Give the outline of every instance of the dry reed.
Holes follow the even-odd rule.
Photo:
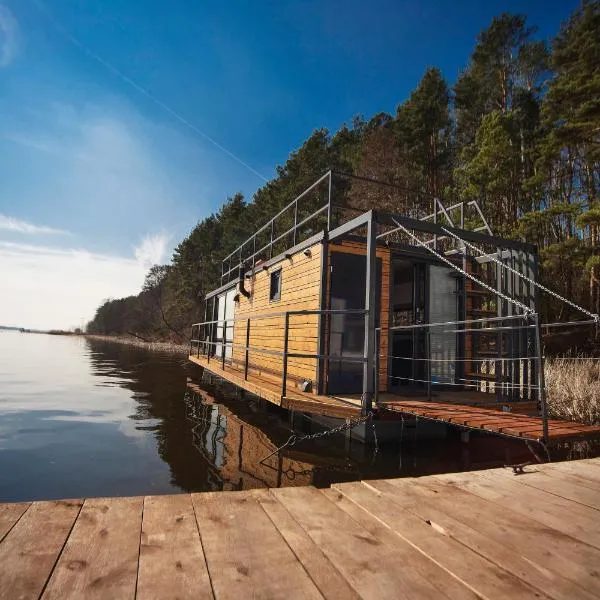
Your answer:
[[[170,342],[157,342],[151,341],[147,342],[133,337],[123,337],[100,335],[86,334],[86,338],[95,340],[112,342],[141,348],[155,352],[164,352],[182,354],[187,354],[189,350],[189,344],[178,344]]]
[[[545,373],[548,409],[551,416],[589,424],[600,424],[600,358],[567,358],[546,359],[545,364]]]

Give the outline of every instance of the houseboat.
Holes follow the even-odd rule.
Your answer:
[[[358,180],[362,187],[388,185],[329,171],[298,196],[223,260],[221,286],[205,295],[205,320],[192,326],[189,360],[207,371],[267,401],[289,409],[343,419],[419,402],[490,408],[499,411],[542,415],[547,434],[538,314],[537,251],[533,244],[494,236],[477,202],[447,205],[433,197],[430,214],[400,214],[384,210],[353,207],[352,184]]]

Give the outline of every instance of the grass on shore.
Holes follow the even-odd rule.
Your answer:
[[[596,358],[558,359],[545,360],[545,373],[548,409],[551,416],[589,424],[595,424],[600,423],[600,359]]]

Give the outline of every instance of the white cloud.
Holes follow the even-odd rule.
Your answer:
[[[134,253],[136,258],[144,267],[148,268],[154,265],[162,263],[166,255],[167,245],[170,238],[166,233],[159,233],[158,234],[146,235],[139,246],[134,249]]]
[[[0,68],[8,66],[12,62],[16,55],[18,47],[19,33],[18,23],[9,9],[5,6],[0,4]]]
[[[82,249],[39,246],[0,241],[0,272],[5,283],[0,294],[0,324],[15,325],[38,329],[57,328],[69,328],[90,320],[104,299],[122,297],[138,293],[144,280],[146,267],[137,259],[91,253]]]
[[[58,229],[46,226],[40,226],[12,217],[0,213],[0,230],[7,230],[13,232],[28,234],[67,234],[68,232]]]

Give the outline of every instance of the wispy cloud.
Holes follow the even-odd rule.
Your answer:
[[[85,249],[56,247],[0,241],[0,272],[9,285],[4,286],[0,295],[0,318],[2,323],[34,328],[68,328],[81,325],[82,320],[89,321],[93,316],[97,307],[107,298],[116,298],[136,294],[140,290],[147,268],[136,259],[89,252]]]
[[[164,233],[156,233],[158,234],[147,235],[145,236],[139,246],[134,249],[134,253],[137,260],[145,267],[150,267],[154,265],[159,264],[164,260],[170,236]]]
[[[2,230],[26,234],[67,234],[69,232],[51,227],[37,225],[12,217],[0,213],[0,230]]]
[[[19,27],[15,18],[9,9],[4,5],[0,4],[0,68],[8,66],[13,60],[17,54],[19,38]]]

